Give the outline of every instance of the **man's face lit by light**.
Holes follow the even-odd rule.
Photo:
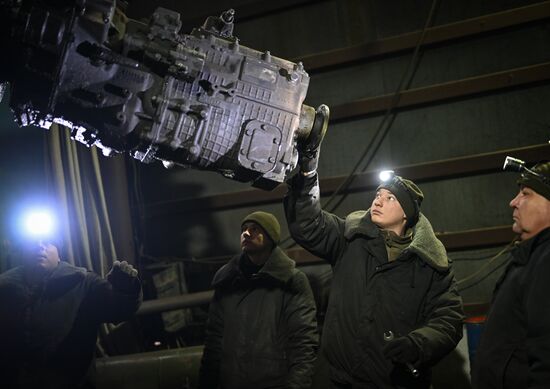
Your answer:
[[[37,267],[48,271],[55,268],[60,261],[59,253],[57,247],[51,242],[39,240],[40,241],[30,241],[25,243],[22,252],[22,258],[24,266]]]

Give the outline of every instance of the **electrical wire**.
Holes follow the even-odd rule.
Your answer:
[[[345,193],[337,200],[337,196],[343,191],[348,188],[358,171],[364,172],[372,161],[389,131],[397,115],[394,111],[400,100],[403,91],[409,88],[412,83],[420,62],[420,49],[425,39],[428,28],[432,25],[439,0],[433,0],[429,13],[412,55],[403,74],[396,90],[393,95],[390,105],[385,112],[383,117],[373,136],[350,172],[344,180],[324,203],[321,208],[328,212],[333,213],[338,208],[347,197],[349,193]],[[281,245],[290,248],[296,245],[290,236],[281,240]],[[364,164],[364,166],[360,171],[360,166]],[[370,151],[374,144],[373,152]],[[334,201],[336,201],[335,205],[331,206]],[[368,158],[370,152],[370,157]]]
[[[427,31],[432,24],[438,4],[439,0],[433,0],[429,13],[412,55],[403,74],[396,90],[393,95],[389,106],[385,112],[384,116],[370,141],[351,171],[346,178],[331,195],[322,208],[331,213],[335,211],[347,197],[349,193],[345,193],[337,200],[336,204],[330,207],[331,202],[335,201],[338,195],[350,185],[363,162],[365,166],[359,171],[364,172],[370,164],[378,151],[383,141],[389,132],[397,115],[395,110],[401,98],[403,91],[409,89],[419,66],[421,57],[420,50],[425,39]],[[369,151],[373,148],[372,152]]]
[[[470,261],[479,261],[488,260],[494,257],[500,250],[499,248],[499,250],[495,250],[495,252],[491,254],[483,254],[468,256],[450,256],[450,259],[455,262]]]
[[[504,261],[488,271],[487,271],[495,262],[498,259],[513,249],[517,243],[517,239],[515,239],[485,263],[482,267],[472,274],[460,280],[458,280],[457,285],[459,292],[463,291],[477,285],[487,278],[487,277],[495,272],[502,267],[508,264],[510,258],[508,258]]]
[[[133,195],[133,199],[131,196],[131,215],[134,225],[132,229],[135,251],[140,258],[143,250],[144,241],[146,241],[147,235],[146,225],[143,218],[145,214],[145,203],[142,189],[142,183],[140,169],[137,165],[137,162],[132,158],[126,158],[125,162],[130,171],[130,177],[128,190],[130,195]],[[137,261],[138,271],[142,272],[143,270],[141,265],[141,261]]]

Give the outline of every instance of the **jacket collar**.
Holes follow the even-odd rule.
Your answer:
[[[46,284],[45,294],[50,297],[61,296],[80,282],[85,278],[87,272],[86,268],[76,267],[62,261],[58,265],[47,279]]]
[[[406,251],[417,254],[424,262],[440,271],[448,269],[449,263],[446,251],[441,241],[437,238],[429,221],[421,212],[419,219],[413,230],[413,239]],[[345,223],[344,236],[348,241],[359,235],[372,239],[380,236],[380,229],[371,221],[370,210],[365,211],[357,211],[350,214],[346,217]]]
[[[46,296],[51,297],[59,296],[71,289],[83,279],[85,278],[87,271],[85,268],[77,267],[73,266],[66,262],[61,261],[55,269],[49,274],[44,276],[40,285],[43,289]],[[2,274],[2,280],[12,285],[16,285],[19,287],[24,287],[27,283],[25,276],[25,266],[19,266]]]
[[[76,275],[84,275],[88,272],[85,268],[72,266],[72,265],[64,261],[60,261],[57,267],[53,269],[51,273],[45,276],[44,280],[47,282],[54,280],[62,279],[66,277],[72,277]],[[3,274],[4,279],[13,281],[18,282],[24,282],[25,278],[25,266],[18,266],[4,273]]]
[[[534,251],[540,246],[550,241],[550,228],[547,228],[536,235],[530,239],[519,243],[516,247],[512,252],[513,258],[514,256],[514,261],[522,264],[526,264]]]
[[[282,283],[288,282],[295,272],[295,262],[287,256],[285,252],[277,245],[273,250],[270,256],[258,273],[258,277],[265,277],[273,279]],[[213,287],[219,285],[243,276],[239,266],[240,259],[243,254],[241,254],[234,257],[216,273],[212,282]]]
[[[69,276],[73,276],[76,274],[81,274],[85,275],[87,273],[87,269],[80,267],[73,266],[66,262],[60,261],[57,267],[53,271],[49,278],[50,280],[57,279]]]

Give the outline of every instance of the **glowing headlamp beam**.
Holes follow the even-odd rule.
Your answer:
[[[379,177],[380,181],[385,182],[389,181],[391,179],[395,176],[395,172],[392,170],[384,170],[379,173]]]
[[[54,231],[55,227],[54,216],[50,211],[46,210],[31,210],[26,213],[23,218],[23,225],[25,234],[30,237],[34,237],[38,238],[47,236],[51,235]]]

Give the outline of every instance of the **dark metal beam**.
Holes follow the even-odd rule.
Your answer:
[[[534,65],[454,81],[406,90],[401,93],[398,101],[392,108],[409,108],[429,104],[437,104],[453,99],[470,97],[479,94],[499,91],[515,87],[526,87],[538,83],[548,82],[550,78],[550,62]],[[395,98],[393,93],[358,100],[331,107],[331,121],[348,120],[362,116],[380,114],[392,106]]]
[[[244,21],[261,17],[275,13],[281,12],[315,3],[317,3],[328,0],[279,0],[275,2],[256,1],[234,7],[235,11],[235,23],[237,24]],[[183,18],[182,22],[183,26],[196,27],[201,26],[208,16],[217,16],[228,9],[216,8],[207,14],[199,16],[195,16],[190,18]]]
[[[502,226],[469,230],[457,232],[452,232],[436,233],[436,235],[442,242],[448,251],[456,251],[476,249],[498,246],[508,244],[513,240],[515,236],[510,225]]]
[[[419,183],[493,173],[501,171],[505,157],[511,155],[531,163],[550,158],[550,144],[541,144],[530,146],[503,150],[442,160],[396,167],[393,169],[400,175]],[[370,171],[353,176],[355,177],[346,192],[355,192],[375,189],[379,183],[378,175],[380,171]],[[321,180],[321,195],[331,195],[346,177],[335,177]]]
[[[474,37],[484,33],[493,32],[507,28],[521,26],[529,23],[541,21],[550,18],[550,1],[540,3],[474,18],[434,27],[427,29],[423,44],[425,46],[443,43],[459,39]],[[408,33],[358,45],[296,58],[293,60],[303,62],[308,72],[315,72],[330,67],[340,66],[361,60],[367,60],[389,55],[402,53],[414,49],[422,32],[415,31]]]
[[[394,167],[399,174],[420,183],[438,180],[492,173],[501,171],[505,156],[511,155],[531,163],[550,158],[550,144],[545,144],[517,148],[424,163]],[[287,190],[286,185],[281,185],[271,192],[254,189],[217,195],[147,205],[145,209],[145,218],[165,214],[183,213],[187,214],[195,212],[216,211],[253,206],[281,201]],[[378,184],[378,171],[368,171],[364,173],[356,174],[345,193],[373,190]],[[339,176],[324,179],[320,181],[321,193],[324,196],[332,194],[348,176]]]

